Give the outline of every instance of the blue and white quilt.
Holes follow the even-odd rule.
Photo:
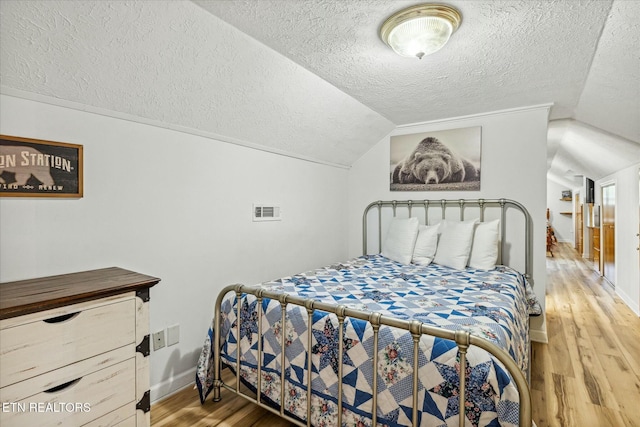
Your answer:
[[[367,255],[348,262],[261,284],[262,288],[410,320],[415,319],[427,324],[451,330],[465,329],[478,336],[490,340],[508,352],[524,372],[528,363],[528,323],[530,306],[536,306],[523,275],[507,267],[499,266],[489,271],[468,269],[461,271],[434,264],[428,266],[402,265],[379,255]],[[257,386],[257,341],[261,338],[264,355],[261,371],[262,400],[280,408],[281,372],[281,339],[286,339],[285,392],[285,412],[306,422],[307,390],[307,313],[305,307],[287,306],[286,325],[281,325],[281,306],[278,301],[263,299],[262,331],[258,331],[256,297],[245,294],[241,300],[241,330],[237,337],[235,293],[229,293],[222,304],[222,362],[237,372],[236,347],[240,342],[241,355],[240,374],[242,381],[255,391]],[[458,388],[460,368],[458,350],[454,342],[433,337],[421,336],[419,359],[419,426],[458,426]],[[505,368],[481,348],[470,347],[465,375],[467,380],[466,426],[512,426],[518,423],[518,391]],[[412,406],[413,341],[409,332],[382,325],[379,334],[378,367],[378,426],[411,426]],[[348,318],[344,321],[343,356],[343,426],[371,426],[373,332],[371,326],[361,320]],[[317,427],[337,426],[338,361],[338,321],[336,316],[315,310],[313,320],[311,424]],[[196,378],[202,402],[212,389],[213,374],[212,327],[210,329],[199,360]]]

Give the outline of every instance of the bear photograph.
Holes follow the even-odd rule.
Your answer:
[[[395,136],[391,136],[390,151],[390,191],[480,191],[481,127],[473,127]]]

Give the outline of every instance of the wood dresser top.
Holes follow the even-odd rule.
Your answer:
[[[0,319],[4,319],[55,308],[67,305],[96,299],[151,287],[158,283],[160,279],[116,267],[101,269],[4,283],[0,283]]]

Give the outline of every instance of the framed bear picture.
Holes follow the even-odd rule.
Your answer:
[[[481,143],[481,126],[473,127],[392,136],[390,143],[390,191],[480,191]]]
[[[48,197],[79,198],[83,197],[83,145],[49,141],[4,135],[0,135],[0,197]]]

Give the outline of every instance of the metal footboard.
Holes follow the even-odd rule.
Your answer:
[[[240,337],[242,296],[246,294],[254,295],[257,299],[258,330],[262,332],[262,299],[267,298],[280,302],[282,310],[282,325],[286,325],[285,317],[288,304],[306,308],[308,315],[307,329],[308,341],[306,350],[309,354],[312,347],[312,319],[314,311],[318,310],[336,315],[339,323],[338,378],[343,378],[343,325],[346,317],[358,319],[368,322],[372,327],[374,338],[372,365],[374,373],[373,377],[372,422],[373,427],[377,426],[377,398],[378,390],[377,377],[378,355],[378,334],[380,326],[385,325],[409,331],[413,338],[413,404],[412,425],[416,427],[418,423],[418,363],[419,341],[422,334],[454,341],[458,346],[460,358],[459,389],[459,408],[465,408],[466,392],[465,378],[467,349],[471,346],[477,346],[487,351],[499,360],[509,372],[518,390],[520,408],[519,427],[532,427],[531,397],[526,378],[509,354],[491,342],[472,335],[465,331],[451,331],[430,326],[415,320],[410,321],[398,319],[377,313],[366,312],[341,305],[329,304],[301,297],[269,291],[259,288],[237,284],[226,287],[219,295],[216,304],[213,344],[214,350],[214,380],[213,401],[221,400],[220,392],[223,387],[257,404],[299,426],[311,426],[311,386],[312,380],[311,357],[307,357],[307,422],[304,423],[287,415],[284,410],[285,394],[285,368],[286,364],[285,339],[286,334],[282,333],[281,350],[281,369],[280,412],[260,401],[261,381],[261,368],[263,357],[261,342],[258,338],[257,398],[247,395],[240,391],[240,346],[238,342],[236,360],[236,383],[232,386],[224,383],[221,379],[221,348],[220,344],[221,318],[221,306],[224,296],[230,292],[235,292],[236,296],[237,336]],[[343,399],[341,381],[338,381],[338,398],[337,425],[342,426],[342,403]],[[463,409],[459,415],[459,427],[465,427],[465,413]]]

